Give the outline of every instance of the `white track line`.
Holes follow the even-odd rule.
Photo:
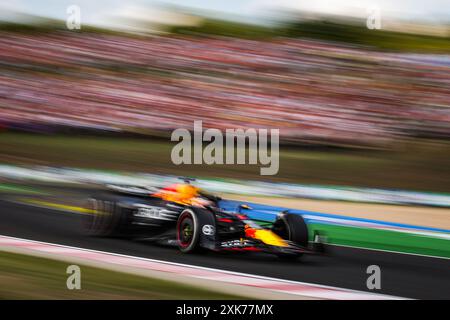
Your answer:
[[[93,262],[107,263],[112,265],[156,271],[188,278],[200,279],[253,288],[292,295],[295,298],[307,297],[315,299],[354,300],[368,300],[405,299],[405,298],[346,289],[302,282],[292,281],[255,275],[210,268],[209,268],[132,256],[68,246],[0,235],[0,250],[6,250],[15,248],[43,254],[55,254],[56,259],[62,259],[66,260],[71,258],[82,259],[86,261]],[[211,288],[216,287],[211,283]]]

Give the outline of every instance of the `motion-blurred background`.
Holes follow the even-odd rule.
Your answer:
[[[82,290],[66,290],[66,255],[57,249],[51,257],[37,250],[33,240],[180,263],[291,280],[366,291],[367,265],[379,265],[383,272],[381,293],[410,298],[449,299],[450,216],[450,0],[313,0],[230,0],[222,1],[190,0],[95,0],[0,0],[0,284],[0,299],[197,299],[235,298],[247,291],[224,291],[208,277],[208,290],[187,286],[169,274],[169,281],[108,272],[84,257]],[[175,181],[177,175],[198,177],[197,185],[224,198],[220,205],[231,212],[242,203],[249,204],[248,217],[270,222],[283,210],[304,216],[311,241],[318,233],[327,245],[327,255],[309,256],[297,263],[284,264],[262,256],[182,255],[177,250],[135,241],[88,237],[81,227],[82,218],[88,213],[85,200],[107,184],[166,185]],[[280,154],[278,175],[260,176],[260,165],[173,165],[170,152],[177,142],[169,141],[174,128],[193,129],[194,120],[203,120],[203,128],[236,129],[241,128],[280,129]]]
[[[450,5],[445,1],[433,0],[424,4],[420,1],[379,2],[375,7],[367,1],[316,1],[312,4],[283,1],[273,3],[266,1],[132,1],[125,5],[118,1],[40,1],[15,1],[2,4],[0,40],[0,163],[19,165],[60,166],[218,177],[261,179],[258,166],[174,166],[170,160],[170,151],[174,144],[169,139],[172,130],[180,127],[191,128],[194,120],[203,120],[204,128],[279,128],[281,136],[280,171],[277,176],[264,178],[277,181],[448,192],[450,188]],[[74,4],[81,9],[81,30],[67,30],[68,6]]]

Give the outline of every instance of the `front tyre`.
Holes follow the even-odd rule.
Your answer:
[[[286,213],[281,214],[272,227],[272,231],[278,235],[283,239],[291,241],[300,246],[306,248],[308,245],[308,231],[306,223],[301,215]],[[295,260],[303,254],[293,254],[281,253],[277,256],[282,259]]]
[[[200,228],[199,224],[199,220],[196,212],[190,209],[187,209],[182,212],[178,218],[176,229],[177,241],[178,246],[179,250],[185,253],[191,253],[199,251]]]

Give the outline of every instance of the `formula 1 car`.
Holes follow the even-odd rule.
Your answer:
[[[314,253],[320,251],[320,243],[316,242],[308,243],[308,228],[302,216],[284,211],[279,213],[274,222],[260,221],[249,218],[245,212],[251,212],[251,208],[244,204],[240,205],[232,212],[220,208],[220,198],[205,192],[191,184],[192,179],[185,178],[183,183],[174,184],[164,188],[114,185],[108,186],[108,190],[88,199],[88,206],[90,214],[86,215],[85,226],[88,234],[96,236],[121,237],[150,240],[155,242],[176,245],[183,253],[191,253],[206,249],[217,251],[250,251],[270,253],[286,259],[294,259],[304,254]],[[313,239],[321,239],[314,234]]]

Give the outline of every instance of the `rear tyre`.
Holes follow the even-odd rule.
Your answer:
[[[98,199],[90,198],[87,205],[88,211],[87,215],[84,220],[84,228],[89,236],[107,237],[118,237],[123,235],[123,228],[125,223],[124,219],[125,219],[124,213],[118,205],[113,199],[104,197],[106,198]]]
[[[189,209],[185,209],[180,215],[178,219],[176,228],[177,242],[179,250],[184,253],[192,253],[200,251],[199,243],[200,235],[200,230],[199,221],[196,211]]]
[[[284,213],[276,220],[271,230],[282,238],[293,242],[303,247],[308,247],[308,231],[306,223],[301,215],[294,214]],[[279,258],[287,260],[294,260],[298,258],[302,255],[301,253],[297,254],[290,254],[282,253],[277,255]]]

